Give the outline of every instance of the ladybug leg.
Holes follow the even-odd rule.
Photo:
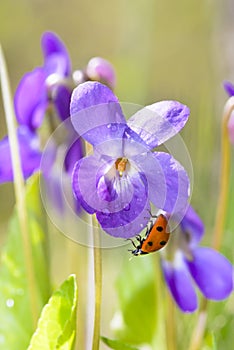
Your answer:
[[[129,239],[125,239],[131,241],[132,244],[136,249],[137,247],[134,241],[130,238],[127,238]],[[131,251],[133,250],[128,250]]]
[[[137,234],[136,239],[139,243],[142,243],[143,239],[144,240],[139,234],[138,236]]]

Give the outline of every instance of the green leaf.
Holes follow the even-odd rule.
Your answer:
[[[204,340],[204,344],[202,348],[202,350],[217,350],[217,346],[215,337],[213,332],[207,332],[207,333]]]
[[[34,330],[31,315],[28,286],[26,275],[25,263],[22,240],[17,216],[14,212],[9,224],[7,239],[1,255],[0,278],[0,349],[3,350],[9,349],[14,350],[25,350],[29,343],[32,334]],[[32,247],[37,295],[37,300],[39,308],[38,313],[40,312],[43,306],[48,300],[50,293],[50,286],[48,273],[49,271],[46,255],[45,226],[43,218],[43,208],[41,207],[39,185],[39,176],[35,175],[27,182],[26,198],[28,214],[30,235],[31,241],[29,242]]]
[[[125,262],[124,267],[117,281],[117,288],[121,312],[123,317],[123,324],[121,328],[116,331],[118,338],[125,342],[133,344],[150,343],[152,342],[157,324],[156,310],[157,298],[157,294],[155,286],[156,272],[154,268],[154,262],[151,256],[146,256],[144,257],[138,257],[134,258],[130,261]]]
[[[117,340],[112,340],[105,337],[101,336],[102,341],[112,349],[117,350],[138,350],[137,348],[130,345]]]
[[[31,340],[28,350],[54,350],[52,349],[68,350],[73,349],[75,341],[76,327],[76,316],[77,294],[76,278],[72,274],[61,286],[58,290],[55,291],[49,300],[48,304],[43,308],[41,316],[38,322],[38,327]]]

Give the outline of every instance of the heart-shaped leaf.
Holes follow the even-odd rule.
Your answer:
[[[37,329],[32,338],[28,350],[53,350],[51,349],[69,350],[73,349],[75,341],[76,327],[76,317],[77,295],[76,277],[72,274],[60,287],[59,289],[55,291],[43,309],[39,320]]]

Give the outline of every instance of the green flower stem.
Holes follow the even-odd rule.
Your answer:
[[[100,336],[101,313],[102,290],[102,253],[101,248],[100,229],[97,225],[97,221],[93,219],[93,226],[95,227],[96,224],[96,230],[94,227],[93,234],[93,240],[94,248],[93,246],[94,260],[94,270],[95,292],[95,307],[94,322],[93,339],[92,350],[99,350]]]
[[[165,307],[164,301],[163,288],[164,284],[162,280],[162,272],[160,266],[159,254],[155,254],[153,263],[154,263],[155,272],[154,273],[156,277],[157,275],[157,280],[155,281],[156,295],[156,324],[155,333],[152,344],[152,348],[154,349],[167,350],[165,349],[172,350],[167,347],[167,324],[168,320],[166,319],[165,310],[164,305]],[[165,322],[162,321],[165,320]]]
[[[22,237],[24,256],[29,292],[29,296],[32,318],[33,326],[36,327],[38,314],[38,305],[36,295],[36,287],[34,275],[33,258],[28,225],[27,210],[25,199],[25,189],[21,166],[17,136],[15,124],[15,117],[8,75],[4,55],[0,45],[0,71],[2,94],[8,132],[14,179],[14,188],[16,200],[16,208],[19,220],[20,230]]]
[[[92,343],[92,350],[99,350],[100,338],[101,312],[102,292],[102,253],[101,246],[100,227],[97,221],[95,216],[89,217],[91,218],[90,223],[89,222],[92,237],[93,255],[92,253],[93,261],[93,267],[89,266],[88,268],[94,269],[94,283],[95,293],[94,314],[94,323]],[[88,156],[92,151],[92,147],[89,143],[85,142],[85,152]],[[92,284],[90,281],[89,289]],[[90,260],[89,263],[90,266]]]
[[[177,336],[175,318],[175,306],[169,291],[166,291],[166,303],[167,307],[166,318],[166,329],[167,345],[167,349],[170,350],[176,350],[177,348],[177,340],[176,342]]]
[[[217,203],[216,218],[214,230],[213,244],[212,245],[214,249],[219,250],[221,245],[224,232],[224,227],[226,218],[226,214],[228,201],[229,181],[230,177],[230,153],[231,155],[230,144],[228,126],[229,120],[234,109],[234,97],[230,97],[226,103],[224,107],[223,117],[222,124],[221,147],[221,153],[220,176],[220,186],[218,202]],[[197,322],[193,333],[191,339],[189,350],[200,350],[202,342],[206,326],[207,316],[208,300],[203,297],[200,307]]]
[[[192,334],[189,350],[200,350],[204,336],[206,326],[207,318],[207,314],[208,300],[204,298],[203,298],[200,305],[197,322]]]

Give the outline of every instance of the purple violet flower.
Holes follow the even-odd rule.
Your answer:
[[[202,238],[204,233],[204,226],[201,220],[190,205],[180,225],[180,231],[175,233],[171,239],[169,245],[161,252],[162,256],[161,260],[164,277],[171,294],[179,308],[184,312],[192,312],[196,310],[198,305],[197,296],[195,290],[195,283],[206,298],[217,301],[227,298],[233,290],[233,266],[223,255],[211,248],[205,247],[199,247],[198,244]]]
[[[59,37],[55,34],[51,32],[47,32],[43,34],[41,43],[44,56],[44,66],[36,68],[31,72],[27,73],[21,80],[16,91],[14,100],[16,115],[19,124],[27,125],[32,131],[39,127],[40,127],[50,102],[53,101],[58,114],[62,120],[63,120],[69,117],[69,104],[71,91],[66,80],[71,73],[71,65],[69,55],[65,46]],[[61,107],[61,100],[63,103],[64,97],[69,101]]]
[[[86,211],[91,214],[95,213],[102,228],[112,236],[127,238],[134,236],[146,226],[151,202],[158,208],[171,212],[183,212],[187,206],[189,191],[189,180],[184,169],[170,154],[162,152],[151,152],[154,148],[179,132],[185,124],[189,115],[189,108],[176,101],[162,101],[146,107],[136,113],[126,122],[120,105],[117,98],[108,87],[97,82],[87,82],[80,85],[73,91],[70,110],[72,123],[75,129],[83,138],[93,146],[93,154],[79,160],[74,167],[72,184],[75,197],[79,200]]]

